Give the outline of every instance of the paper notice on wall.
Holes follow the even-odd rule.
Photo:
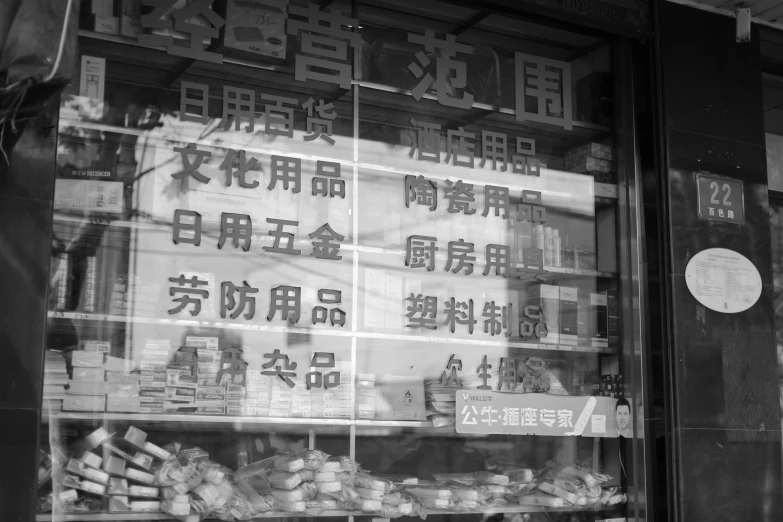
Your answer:
[[[735,251],[721,248],[712,248],[700,252],[691,258],[686,268],[685,274],[687,287],[695,298],[703,305],[712,310],[724,313],[737,313],[748,309],[756,303],[761,295],[762,283],[759,271],[750,260]]]

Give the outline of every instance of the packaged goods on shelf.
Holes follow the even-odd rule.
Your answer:
[[[114,477],[125,477],[125,469],[126,461],[119,456],[109,455],[103,463],[103,470],[110,475]]]
[[[129,488],[127,479],[114,477],[110,479],[110,484],[108,489],[107,494],[111,496],[128,496]]]
[[[134,369],[134,364],[132,360],[110,356],[106,355],[104,366],[104,368],[106,371],[118,373],[131,373]]]
[[[611,161],[613,160],[613,147],[596,143],[589,143],[584,145],[571,149],[566,153],[565,158],[568,159],[576,160],[589,157]]]
[[[103,367],[105,354],[101,352],[74,351],[69,353],[72,367],[80,367],[101,368]]]
[[[67,395],[63,400],[62,408],[66,411],[105,411],[106,405],[106,395]]]
[[[109,394],[106,398],[106,411],[109,412],[137,413],[141,412],[142,405],[141,407],[140,397],[119,397]]]
[[[237,0],[228,0],[226,7],[226,25],[224,33],[223,45],[228,49],[233,49],[248,57],[257,59],[260,55],[276,59],[284,59],[286,55],[287,36],[285,29],[289,0],[256,0],[252,2]]]
[[[80,480],[76,477],[69,475],[64,475],[62,482],[62,487],[79,490],[89,493],[101,495],[105,493],[106,489],[105,485],[100,484],[87,480]]]
[[[526,291],[527,295],[527,302],[520,303],[521,305],[520,309],[523,310],[526,305],[538,306],[541,314],[545,319],[547,334],[539,339],[541,343],[550,344],[558,344],[560,333],[560,294],[559,287],[553,285],[535,284],[529,286]]]
[[[95,340],[83,340],[79,342],[79,349],[85,351],[94,352],[111,353],[111,344],[110,342]]]
[[[376,405],[378,412],[378,418],[385,420],[423,420],[426,416],[423,378],[419,377],[384,375],[376,386],[378,391]]]
[[[72,458],[68,461],[66,469],[69,472],[101,485],[108,486],[110,477],[108,473],[88,466],[78,460]]]

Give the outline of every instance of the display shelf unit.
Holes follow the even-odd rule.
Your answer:
[[[50,514],[36,514],[36,522],[90,522],[133,521],[176,521],[180,519],[164,513],[140,513],[128,512],[126,513],[88,513],[82,514],[72,513],[54,516]],[[550,512],[559,513],[582,512],[594,512],[601,511],[601,509],[576,506],[569,508],[550,508],[534,506],[515,506],[509,506],[459,512],[442,510],[427,510],[427,515],[490,515],[508,513],[527,513]],[[360,511],[334,510],[332,511],[325,511],[318,515],[309,515],[302,513],[291,513],[274,511],[258,515],[253,519],[280,518],[345,517],[345,516],[379,518],[371,513]]]
[[[172,319],[145,317],[130,317],[122,315],[103,314],[63,311],[49,311],[47,315],[51,319],[62,319],[99,322],[112,322],[184,327],[189,326],[230,329],[263,332],[289,333],[363,339],[376,339],[431,343],[497,347],[533,350],[608,354],[617,354],[617,348],[611,348],[574,345],[531,343],[512,341],[500,341],[446,337],[395,334],[380,332],[372,332],[352,331],[348,329],[322,328],[310,328],[275,326],[260,324],[246,324],[204,319]]]

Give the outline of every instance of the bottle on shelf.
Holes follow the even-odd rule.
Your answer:
[[[552,227],[544,227],[544,262],[545,266],[554,266],[554,238],[553,234]]]
[[[558,267],[562,267],[562,240],[558,229],[553,229],[553,239],[554,259],[553,266]]]
[[[541,250],[543,252],[545,249],[545,230],[543,225],[539,224],[540,225],[536,225],[533,238],[534,248]]]

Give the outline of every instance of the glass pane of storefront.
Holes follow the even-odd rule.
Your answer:
[[[772,267],[774,290],[775,334],[778,362],[779,392],[783,398],[783,324],[783,109],[783,57],[783,41],[777,31],[764,31],[762,43],[763,76],[762,80],[768,185],[769,190]],[[781,399],[781,413],[783,413],[783,399]]]
[[[616,92],[618,40],[444,2],[163,1],[155,10],[124,1],[120,12],[85,4],[79,35],[80,70],[61,97],[45,372],[39,520],[247,520],[251,518],[448,516],[456,520],[505,515],[516,520],[625,520],[638,494],[629,473],[644,466],[632,444],[642,436],[628,322],[639,319],[621,246],[634,241],[621,204],[623,187],[633,175],[629,138],[618,140],[619,115],[632,104]]]

